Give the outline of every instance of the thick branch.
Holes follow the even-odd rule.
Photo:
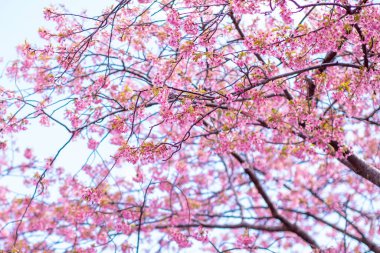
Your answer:
[[[298,226],[296,224],[292,223],[280,214],[262,186],[260,182],[256,176],[254,170],[250,168],[245,168],[245,171],[248,175],[250,179],[254,184],[260,195],[261,195],[268,206],[270,210],[273,217],[281,221],[288,230],[296,234],[306,242],[313,248],[315,249],[319,249],[317,242]],[[232,154],[237,161],[242,164],[244,163],[244,159],[239,156],[238,154],[234,153]]]
[[[344,151],[346,152],[342,153],[348,157],[344,159],[338,159],[340,162],[349,168],[354,172],[364,178],[371,182],[379,187],[380,187],[380,170],[372,166],[354,154],[348,151]],[[339,145],[337,141],[333,140],[329,144],[333,147],[336,152],[339,150]],[[333,59],[335,56],[334,52],[332,52],[329,57],[327,56],[326,55],[325,60],[329,58]],[[298,124],[304,129],[305,125],[301,123]],[[305,140],[306,136],[302,135],[298,135]],[[292,99],[287,98],[290,100]]]
[[[340,162],[345,165],[357,174],[371,182],[379,187],[380,187],[380,170],[372,166],[360,158],[356,155],[348,151],[347,151],[342,154],[347,155],[347,158],[343,159],[339,159]],[[331,141],[329,144],[333,147],[335,151],[339,151],[339,146],[337,141]]]
[[[243,38],[244,40],[245,36],[239,25],[239,21],[237,21],[233,14],[232,10],[229,15],[236,29],[241,37],[242,40]],[[265,62],[261,56],[261,55],[255,52],[254,54],[259,61],[263,64],[265,65]]]
[[[364,236],[362,237],[355,236],[354,234],[348,232],[344,229],[341,228],[337,225],[333,223],[327,221],[309,212],[304,212],[296,210],[291,209],[287,209],[285,208],[284,210],[301,214],[314,219],[326,225],[327,225],[335,230],[336,230],[350,237],[359,242],[361,242],[365,244],[369,247],[369,249],[375,252],[376,253],[380,253],[380,249],[378,245],[377,247],[376,244],[369,240],[365,237]]]
[[[319,249],[319,247],[316,241],[307,234],[307,233],[294,223],[289,222],[287,219],[280,214],[278,212],[274,205],[271,201],[269,197],[261,185],[253,170],[249,168],[246,168],[245,171],[248,175],[260,194],[261,195],[271,211],[272,215],[283,223],[285,227],[289,229],[289,231],[293,232],[299,236],[313,248],[315,249]]]

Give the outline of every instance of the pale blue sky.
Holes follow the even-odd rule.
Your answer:
[[[0,86],[12,89],[15,81],[6,79],[5,75],[1,76],[8,61],[17,59],[16,46],[23,43],[26,39],[30,44],[38,44],[41,40],[38,34],[38,27],[48,27],[49,23],[43,19],[43,10],[46,6],[64,4],[71,12],[79,13],[87,9],[89,14],[93,15],[100,14],[104,7],[111,5],[116,1],[108,0],[58,0],[54,1],[50,0],[0,0],[0,57],[3,61],[0,65]],[[13,136],[17,146],[23,149],[28,147],[33,149],[35,155],[42,160],[48,157],[54,156],[60,147],[70,138],[70,134],[61,127],[57,126],[47,127],[40,126],[36,120],[26,130]],[[74,173],[82,166],[91,151],[87,149],[87,142],[80,140],[75,142],[71,142],[63,151],[56,161],[55,166],[62,166]],[[4,182],[11,183],[10,178],[1,178],[0,183]],[[16,83],[20,86],[26,85],[19,79]]]
[[[26,39],[31,42],[38,42],[39,38],[37,31],[39,27],[44,26],[47,24],[43,17],[43,8],[50,5],[64,4],[69,9],[75,12],[80,12],[83,10],[88,10],[88,13],[93,14],[100,13],[103,8],[108,5],[111,5],[115,2],[111,0],[33,0],[0,0],[0,55],[5,61],[13,59],[16,57],[15,50],[15,46],[21,43]]]

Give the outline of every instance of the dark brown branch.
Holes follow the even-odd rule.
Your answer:
[[[142,222],[144,210],[143,210],[146,204],[148,190],[152,183],[152,181],[150,181],[150,182],[146,189],[145,188],[144,199],[142,205],[140,209],[140,214],[139,219],[138,230],[137,241],[136,252],[138,253],[139,251],[140,238]]]
[[[353,153],[347,150],[343,152],[343,155],[346,155],[347,157],[343,159],[339,159],[340,163],[341,162],[348,167],[354,172],[364,178],[371,182],[379,187],[380,187],[380,170],[372,166],[363,160]],[[335,151],[339,151],[339,146],[337,141],[331,141],[329,144],[333,147]]]
[[[262,186],[253,169],[249,168],[245,168],[244,170],[254,184],[260,195],[261,195],[268,206],[274,218],[275,218],[282,222],[285,227],[290,231],[296,234],[306,242],[314,249],[320,249],[316,241],[312,238],[303,230],[297,225],[293,223],[292,223],[280,214],[275,206]],[[242,157],[235,153],[234,155],[233,153],[234,158],[241,164],[244,164],[244,160]]]
[[[346,235],[359,242],[361,242],[367,245],[369,249],[376,253],[380,253],[380,248],[374,243],[370,241],[365,237],[360,237],[353,235],[355,234],[350,233],[334,224],[323,219],[309,212],[304,212],[296,210],[286,208],[282,209],[284,210],[296,213],[301,214],[314,219],[317,221],[329,226],[330,227]]]
[[[282,222],[287,229],[292,232],[296,234],[300,237],[306,242],[314,249],[319,249],[319,247],[316,241],[312,238],[303,230],[297,225],[294,223],[289,222],[287,219],[280,214],[278,212],[274,205],[271,201],[269,197],[261,185],[253,170],[249,168],[246,168],[245,171],[248,175],[262,197],[267,204],[273,216]]]
[[[362,43],[362,45],[361,45],[364,56],[363,55],[364,61],[364,65],[368,71],[369,67],[368,52],[367,48],[366,43]],[[355,28],[358,33],[361,40],[361,41],[365,41],[365,38],[359,26],[357,25],[359,24],[354,24],[353,27]]]
[[[333,60],[337,54],[337,52],[333,51],[331,51],[327,53],[322,63],[323,64],[329,63],[333,61]],[[327,66],[323,66],[319,68],[318,69],[320,73],[321,73],[325,71]]]
[[[309,101],[313,99],[315,92],[316,86],[314,82],[310,77],[306,77],[305,80],[308,86],[307,93],[307,97],[305,98]]]
[[[239,21],[237,21],[233,14],[232,10],[229,15],[233,23],[241,38],[242,39],[246,38],[245,37],[245,36],[239,25]],[[260,54],[256,53],[254,53],[255,56],[261,63],[265,65],[265,61],[263,59]]]
[[[288,229],[284,226],[270,226],[258,225],[254,225],[244,222],[236,224],[217,224],[205,223],[198,221],[195,222],[197,223],[186,224],[182,224],[174,225],[174,227],[181,228],[185,228],[198,227],[201,225],[202,227],[209,228],[230,229],[238,229],[245,228],[257,230],[261,231],[276,232],[286,232],[287,230]],[[155,227],[158,229],[164,229],[172,227],[171,225],[159,225]]]

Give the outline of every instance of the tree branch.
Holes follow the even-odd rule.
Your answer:
[[[315,240],[308,235],[304,230],[294,223],[292,223],[280,214],[262,186],[253,169],[251,168],[245,168],[245,173],[248,174],[249,178],[250,178],[251,182],[253,182],[260,195],[261,195],[268,206],[274,218],[275,218],[282,222],[287,229],[292,232],[296,234],[306,242],[314,249],[318,249],[319,250],[320,248]],[[237,154],[233,153],[234,158],[241,164],[245,163],[243,158]]]

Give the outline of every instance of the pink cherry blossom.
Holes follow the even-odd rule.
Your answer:
[[[20,41],[17,59],[6,66],[6,78],[0,85],[0,195],[0,250],[24,252],[231,252],[379,252],[380,178],[379,144],[380,140],[380,72],[379,68],[380,32],[380,7],[376,1],[337,1],[185,0],[172,1],[134,0],[117,0],[95,15],[70,12],[70,6],[48,7],[42,12],[48,24],[37,31],[41,41]],[[39,144],[18,140],[19,136],[32,134],[34,128],[57,131],[58,138],[53,138],[43,151],[38,149]],[[73,155],[80,165],[71,165]],[[47,139],[43,133],[41,143]]]

